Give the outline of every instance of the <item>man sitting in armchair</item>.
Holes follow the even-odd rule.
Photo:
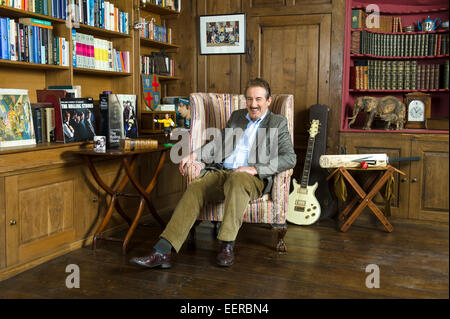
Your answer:
[[[270,86],[265,80],[257,78],[248,82],[245,93],[247,108],[234,111],[231,115],[220,137],[215,139],[182,159],[179,165],[180,172],[184,175],[186,163],[199,160],[207,164],[201,176],[189,184],[179,203],[178,203],[170,220],[149,256],[131,258],[130,262],[140,266],[152,268],[156,267],[167,268],[171,267],[171,248],[178,252],[186,239],[200,212],[206,203],[224,201],[225,210],[223,220],[217,236],[221,244],[221,248],[217,258],[217,265],[222,266],[231,266],[234,261],[234,241],[242,224],[243,216],[250,200],[254,200],[271,191],[274,175],[285,170],[294,168],[296,161],[296,157],[291,140],[287,120],[284,116],[272,113],[269,108],[272,101]]]

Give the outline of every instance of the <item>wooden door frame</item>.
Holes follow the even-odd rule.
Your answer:
[[[285,16],[268,16],[248,17],[247,26],[248,24],[248,35],[253,34],[258,35],[256,39],[247,38],[248,43],[253,41],[253,49],[249,48],[250,51],[242,58],[242,72],[241,91],[244,92],[246,84],[250,79],[261,76],[261,42],[262,28],[269,26],[278,26],[311,25],[319,25],[319,36],[320,40],[319,47],[319,67],[318,92],[326,92],[326,94],[319,94],[319,99],[318,103],[329,105],[330,74],[329,70],[331,58],[331,13],[322,14],[304,15],[300,16],[286,15],[286,19],[280,22],[280,18]],[[258,65],[256,66],[252,65],[255,61]]]

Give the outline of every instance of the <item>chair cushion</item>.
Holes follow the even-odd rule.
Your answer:
[[[273,202],[270,194],[266,194],[261,197],[257,199],[250,202],[248,208],[244,214],[243,222],[252,223],[273,223],[274,217],[272,213],[273,211]],[[224,213],[224,202],[213,204],[208,204],[200,214],[199,217],[200,220],[218,221],[222,221]]]

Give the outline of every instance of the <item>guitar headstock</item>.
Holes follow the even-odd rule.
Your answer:
[[[320,121],[316,119],[314,120],[312,120],[311,123],[310,129],[308,131],[310,135],[310,137],[314,138],[319,132]]]

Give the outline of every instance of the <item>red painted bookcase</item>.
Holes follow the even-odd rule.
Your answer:
[[[432,89],[420,89],[407,90],[403,89],[391,90],[369,89],[355,89],[350,86],[351,78],[351,69],[357,61],[366,60],[415,61],[418,65],[427,64],[444,64],[449,58],[448,53],[429,56],[393,56],[351,53],[351,32],[365,30],[371,33],[378,33],[399,35],[424,34],[417,30],[417,20],[421,22],[429,16],[433,19],[439,18],[443,21],[449,21],[449,6],[446,0],[387,0],[378,2],[359,0],[346,0],[346,15],[345,38],[343,69],[343,89],[342,93],[341,132],[399,133],[425,133],[448,134],[448,130],[444,131],[421,129],[406,129],[398,131],[372,128],[368,131],[362,129],[364,122],[364,113],[360,113],[351,128],[348,126],[349,118],[352,114],[354,102],[359,96],[369,96],[380,97],[391,95],[403,99],[408,92],[425,92],[432,96],[431,113],[431,118],[449,118],[449,89],[438,88]],[[362,9],[369,14],[373,14],[373,9],[365,10],[371,4],[376,4],[380,12],[380,17],[400,17],[403,28],[412,24],[415,28],[414,33],[398,32],[380,32],[373,29],[363,28],[352,29],[352,9]],[[431,33],[449,35],[448,29],[439,28]]]

